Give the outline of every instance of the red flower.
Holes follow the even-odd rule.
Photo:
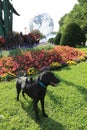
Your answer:
[[[1,68],[3,64],[1,63],[3,62],[0,62],[0,66]]]

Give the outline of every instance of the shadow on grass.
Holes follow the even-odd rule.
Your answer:
[[[48,90],[48,92],[47,93],[51,101],[52,101],[56,104],[60,105],[61,106],[60,96],[59,98],[58,95],[53,94],[52,92]]]
[[[62,79],[60,80],[63,82],[68,86],[72,86],[76,88],[84,97],[84,98],[87,102],[87,89],[85,88],[84,87],[84,86],[76,84],[66,80]]]
[[[62,124],[58,122],[57,122],[51,118],[50,117],[46,118],[43,118],[41,114],[41,110],[39,108],[38,110],[39,112],[40,122],[38,122],[38,124],[40,128],[40,130],[65,130]],[[24,110],[31,118],[32,119],[35,121],[35,114],[33,108],[33,102],[30,102],[28,106],[26,106],[26,105],[23,101],[19,101],[21,102],[21,105]]]

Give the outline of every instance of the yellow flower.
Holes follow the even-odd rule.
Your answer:
[[[85,57],[84,56],[80,56],[79,58],[78,56],[78,60],[83,61],[85,61]]]
[[[36,69],[33,67],[32,67],[28,69],[27,72],[28,75],[36,74]]]
[[[68,62],[67,60],[67,64],[70,65],[76,65],[76,62],[74,61],[69,60]]]
[[[58,62],[52,62],[50,65],[51,68],[57,68],[63,66]]]

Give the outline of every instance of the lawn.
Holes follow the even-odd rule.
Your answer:
[[[87,128],[87,63],[86,61],[84,62],[80,62],[79,64],[65,67],[60,70],[54,71],[53,71],[56,76],[60,78],[61,81],[58,86],[54,87],[50,86],[48,86],[47,93],[45,100],[45,106],[46,112],[49,116],[49,117],[44,119],[41,115],[41,111],[40,104],[37,105],[39,105],[39,109],[40,119],[41,119],[40,123],[36,123],[33,109],[33,104],[31,99],[26,95],[27,100],[25,100],[20,94],[20,100],[18,103],[16,100],[16,93],[15,84],[16,80],[15,79],[9,82],[3,81],[5,82],[0,82],[0,130],[47,130],[86,130]]]

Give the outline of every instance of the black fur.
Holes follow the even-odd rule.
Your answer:
[[[43,72],[38,76],[39,77],[33,80],[32,78],[31,80],[19,78],[18,79],[16,83],[17,95],[17,102],[19,99],[19,95],[22,89],[23,98],[24,97],[24,93],[25,93],[33,99],[34,107],[35,112],[36,120],[39,120],[38,112],[37,107],[38,102],[40,99],[42,110],[42,116],[44,117],[48,117],[46,113],[45,114],[44,105],[44,99],[46,92],[47,86],[50,85],[55,86],[58,82],[59,84],[60,80],[56,78],[52,72],[48,71],[44,72]]]

